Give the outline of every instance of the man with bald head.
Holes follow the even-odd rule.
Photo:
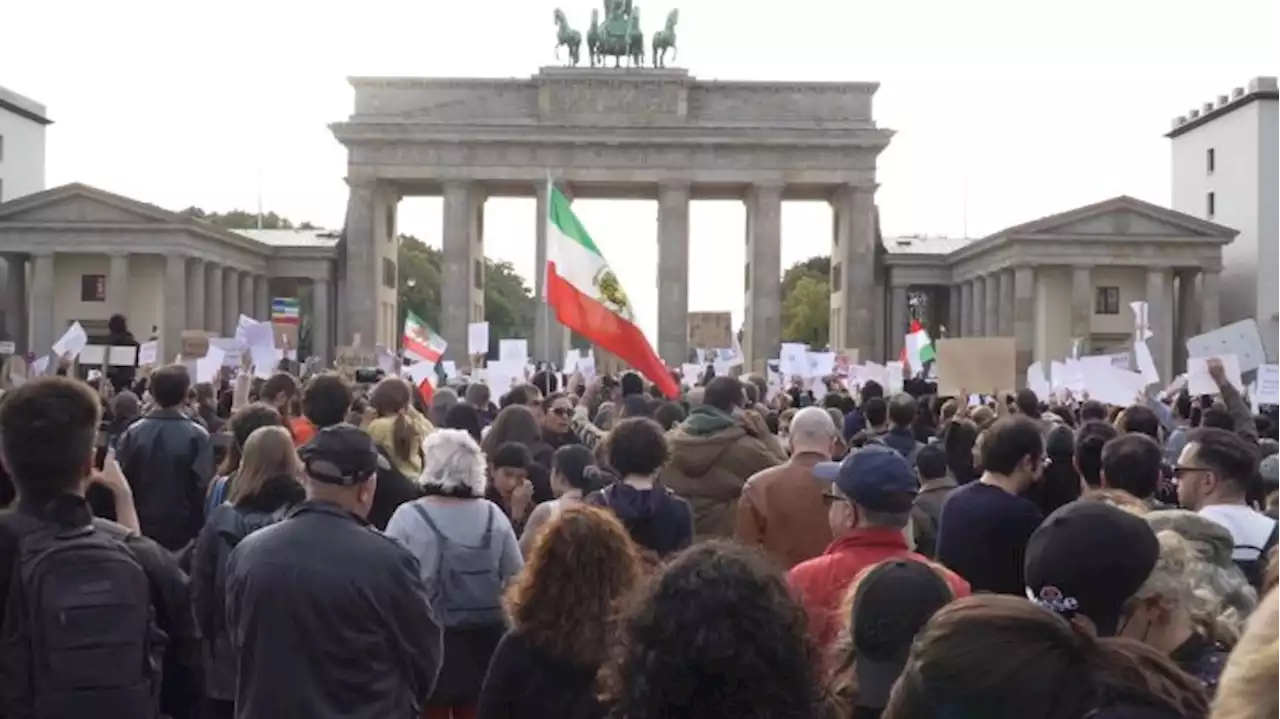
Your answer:
[[[736,538],[743,543],[760,547],[784,570],[821,554],[832,539],[822,487],[812,474],[813,467],[819,462],[830,461],[839,440],[838,430],[830,415],[821,407],[808,407],[798,411],[791,419],[789,432],[790,458],[783,464],[763,470],[750,477],[743,487],[737,509]]]

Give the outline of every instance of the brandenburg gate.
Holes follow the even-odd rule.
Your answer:
[[[781,203],[787,199],[827,201],[833,206],[831,344],[872,356],[877,305],[876,159],[893,134],[876,126],[872,105],[877,83],[705,81],[678,69],[556,66],[526,79],[353,78],[355,113],[331,129],[348,151],[345,271],[338,277],[338,337],[345,343],[355,334],[392,347],[398,343],[396,205],[405,196],[443,196],[441,326],[450,359],[465,360],[468,323],[485,319],[483,203],[492,196],[536,197],[536,293],[539,304],[532,349],[536,358],[559,362],[568,343],[564,328],[543,320],[542,277],[546,254],[546,182],[550,176],[573,198],[640,198],[658,201],[658,353],[670,364],[686,361],[689,282],[731,269],[717,265],[689,268],[689,202],[698,199],[740,199],[746,203],[745,328],[743,346],[749,364],[778,356],[781,333]],[[717,236],[697,240],[727,244],[735,240]],[[612,231],[605,225],[591,228],[599,238]]]

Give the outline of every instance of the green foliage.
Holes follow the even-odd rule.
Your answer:
[[[787,268],[782,279],[782,292],[783,302],[781,310],[782,340],[789,342],[802,342],[813,347],[823,347],[829,343],[830,301],[830,280],[831,262],[829,256],[816,256]]]
[[[259,229],[259,213],[236,209],[225,213],[207,212],[195,206],[181,210],[178,214],[204,221],[222,228],[232,230],[240,230]],[[281,216],[274,212],[268,212],[261,215],[261,229],[318,229],[308,221],[295,226],[288,218]]]
[[[490,355],[496,356],[498,341],[503,338],[527,338],[533,327],[535,302],[531,292],[509,262],[497,262],[485,258],[485,318],[490,324]],[[426,245],[413,236],[401,235],[398,260],[400,287],[400,304],[402,319],[406,311],[411,310],[439,332],[441,325],[440,321],[442,265],[442,251]]]
[[[827,345],[829,336],[829,324],[830,292],[827,282],[819,280],[812,276],[802,276],[796,283],[792,292],[786,296],[782,306],[783,336],[784,341],[800,342],[815,348]]]

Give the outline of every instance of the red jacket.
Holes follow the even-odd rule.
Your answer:
[[[850,585],[861,571],[887,559],[906,558],[930,564],[940,571],[958,598],[970,596],[970,586],[963,578],[922,555],[910,551],[900,530],[885,528],[850,529],[832,542],[821,555],[797,565],[788,572],[788,581],[806,610],[811,637],[824,656],[847,619],[840,614],[841,603]]]

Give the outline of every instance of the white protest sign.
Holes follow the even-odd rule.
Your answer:
[[[194,381],[198,383],[213,382],[217,380],[223,364],[225,352],[217,346],[211,345],[203,358],[195,360]]]
[[[15,353],[16,343],[12,341],[2,341],[0,344],[0,355],[11,355]]]
[[[1189,357],[1200,358],[1227,355],[1232,355],[1236,358],[1240,372],[1249,372],[1268,362],[1257,322],[1253,319],[1244,319],[1186,340],[1186,345]]]
[[[1045,375],[1043,366],[1041,362],[1034,362],[1027,367],[1026,378],[1026,386],[1035,393],[1037,397],[1043,400],[1048,398],[1052,391],[1051,386]]]
[[[88,344],[88,336],[81,324],[77,321],[73,323],[52,347],[54,354],[61,358],[75,359]]]
[[[526,339],[501,339],[499,342],[499,361],[523,364],[527,363],[529,357],[528,350],[528,343]]]
[[[1219,389],[1216,383],[1209,374],[1207,364],[1209,358],[1201,357],[1190,357],[1187,363],[1188,391],[1193,395],[1215,395],[1219,393]],[[1231,385],[1241,392],[1245,389],[1238,358],[1233,354],[1216,355],[1222,364],[1225,376]]]
[[[142,343],[139,347],[138,358],[138,366],[155,366],[158,355],[158,341],[154,340]]]
[[[1139,371],[1148,384],[1155,384],[1160,382],[1160,378],[1152,354],[1146,341],[1136,341],[1133,346],[1135,360]]]
[[[468,353],[470,356],[487,355],[489,351],[489,338],[490,327],[487,321],[481,322],[473,322],[468,325]]]
[[[781,373],[789,379],[796,376],[807,377],[810,369],[807,350],[805,345],[797,343],[782,343],[780,350],[779,363]]]
[[[1257,388],[1254,397],[1254,405],[1280,405],[1280,365],[1274,364],[1268,364],[1258,367],[1255,383]]]

